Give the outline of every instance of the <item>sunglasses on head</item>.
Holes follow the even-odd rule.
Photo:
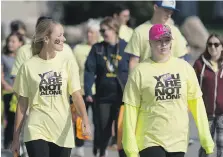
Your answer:
[[[218,47],[222,44],[220,43],[211,43],[211,42],[207,44],[209,46],[207,47],[212,47],[213,44],[216,48]]]

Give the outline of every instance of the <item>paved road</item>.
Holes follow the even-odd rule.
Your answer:
[[[190,146],[189,146],[187,154],[186,153],[185,157],[198,157],[198,153],[197,153],[200,146],[199,141],[197,134],[197,130],[192,117],[190,114],[190,135],[191,133],[190,137],[194,140],[194,144]],[[91,149],[92,151],[92,143],[90,142],[86,142],[85,145],[85,157],[93,157],[92,153]],[[108,157],[118,157],[118,153],[117,152],[112,150],[108,150]],[[9,151],[3,150],[1,152],[1,156],[4,157],[12,157],[12,156]],[[217,155],[213,154],[212,157],[213,157]],[[90,115],[89,117],[91,117],[91,112]],[[73,154],[72,157],[74,157]]]

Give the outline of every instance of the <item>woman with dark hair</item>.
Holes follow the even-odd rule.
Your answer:
[[[101,22],[100,27],[100,31],[104,39],[104,41],[93,45],[90,52],[85,64],[85,68],[84,85],[86,99],[87,101],[92,100],[92,86],[95,81],[96,87],[96,93],[95,98],[96,108],[96,114],[98,117],[99,122],[100,138],[100,157],[106,157],[106,149],[108,145],[109,140],[111,136],[112,124],[114,120],[117,122],[117,120],[119,109],[122,103],[123,90],[125,86],[128,76],[128,71],[129,55],[123,51],[127,43],[123,40],[119,38],[119,31],[120,27],[119,22],[115,19],[111,17],[107,17]],[[98,152],[94,152],[95,157]]]
[[[13,83],[13,80],[10,73],[11,73],[12,66],[13,66],[17,49],[23,45],[25,43],[21,34],[14,32],[16,33],[12,33],[7,37],[5,46],[3,49],[3,53],[1,59],[1,69],[2,67],[1,74],[1,83],[3,90],[3,96],[4,108],[5,116],[7,123],[4,133],[4,147],[7,148],[8,148],[12,140],[13,130],[14,123],[14,119],[15,113],[11,111],[10,110],[10,103],[12,99],[13,95],[13,91],[12,87]]]
[[[207,40],[206,49],[205,51],[195,63],[194,66],[199,82],[201,89],[203,93],[203,98],[209,122],[210,129],[212,137],[213,139],[215,135],[215,130],[216,132],[216,139],[217,153],[217,157],[222,157],[223,155],[223,100],[223,41],[221,37],[219,35],[215,34],[211,34]],[[205,151],[201,148],[199,152],[199,157],[206,157]]]

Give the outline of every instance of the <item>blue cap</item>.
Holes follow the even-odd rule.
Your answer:
[[[155,4],[159,7],[165,8],[168,9],[175,11],[179,11],[180,10],[176,9],[176,1],[174,0],[164,0],[160,1],[155,1]]]

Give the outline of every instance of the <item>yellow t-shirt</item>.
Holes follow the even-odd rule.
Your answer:
[[[82,90],[82,95],[84,95],[84,79],[85,63],[91,49],[91,46],[87,44],[79,44],[78,46],[77,44],[73,50],[74,55],[76,59],[77,63],[79,67],[79,71],[80,79]],[[92,94],[94,95],[96,93],[95,84],[93,84],[92,89]]]
[[[126,25],[121,25],[119,32],[119,36],[120,38],[126,40],[124,41],[129,42],[129,40],[130,40],[133,33],[133,29],[131,28]]]
[[[135,56],[138,56],[140,61],[141,62],[151,56],[151,52],[149,42],[149,31],[152,26],[153,26],[150,21],[148,21],[139,26],[135,29],[132,36],[125,49],[125,52],[132,54]],[[182,35],[177,27],[173,25],[169,25],[171,29],[173,38],[174,38],[172,42],[172,55],[175,57],[181,57],[188,53],[186,45],[187,43],[185,39]]]
[[[32,54],[31,45],[31,44],[26,44],[19,48],[18,52],[17,50],[15,61],[13,66],[12,69],[11,75],[16,76],[18,71],[22,64],[33,56]],[[65,56],[69,57],[73,57],[72,49],[71,49],[69,45],[65,44],[64,45],[63,51],[60,52],[64,53],[63,52],[67,54]]]
[[[74,60],[74,58],[69,58],[65,57],[62,53],[57,52],[57,55],[53,59],[47,60],[42,59],[36,55],[24,63],[19,70],[15,80],[14,86],[14,90],[18,95],[29,98],[29,114],[24,127],[24,142],[41,139],[54,143],[62,147],[74,148],[74,139],[70,108],[69,101],[69,93],[71,96],[72,93],[81,89],[78,70],[78,66]]]
[[[149,58],[142,63],[141,63],[132,71],[125,87],[123,98],[123,102],[128,105],[128,104],[139,108],[138,116],[135,135],[136,137],[136,141],[139,151],[152,146],[162,146],[167,152],[186,152],[188,143],[188,128],[189,124],[188,115],[188,100],[192,100],[201,97],[202,95],[194,70],[186,61],[173,57],[171,57],[166,63],[155,63]],[[128,129],[125,129],[123,134],[127,134]],[[175,65],[181,65],[180,68]]]
[[[218,65],[218,63],[210,60],[211,64],[211,67],[215,73],[216,72],[219,70]]]

